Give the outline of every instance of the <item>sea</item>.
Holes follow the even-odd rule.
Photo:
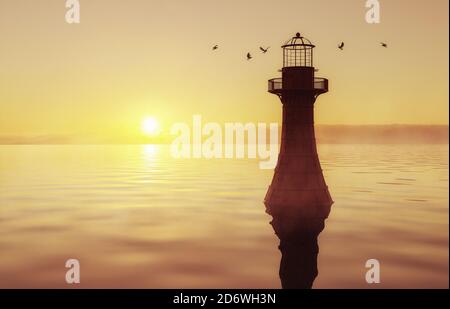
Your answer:
[[[80,265],[80,287],[87,288],[281,288],[279,269],[281,254],[278,248],[279,241],[270,224],[271,218],[265,211],[263,200],[274,171],[259,169],[259,161],[250,159],[176,159],[171,157],[168,146],[162,145],[2,145],[0,149],[0,288],[72,288],[66,281],[66,261],[77,259]],[[318,274],[313,288],[449,288],[449,145],[319,144],[318,149],[325,178],[334,202],[331,213],[319,238]],[[367,261],[375,258],[380,264],[380,284],[366,282]]]

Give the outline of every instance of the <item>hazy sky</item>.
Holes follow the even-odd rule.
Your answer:
[[[188,0],[81,0],[81,25],[70,25],[65,22],[65,0],[0,0],[0,135],[22,136],[45,135],[93,136],[106,139],[116,136],[131,137],[141,135],[140,126],[143,118],[149,115],[156,117],[166,130],[174,121],[191,121],[193,114],[201,114],[205,121],[233,122],[240,121],[270,122],[280,121],[281,105],[277,97],[267,93],[267,80],[277,76],[283,60],[280,45],[298,31],[315,43],[315,66],[321,70],[316,74],[330,79],[330,92],[319,99],[316,106],[316,123],[324,124],[448,124],[448,0],[381,0],[381,24],[371,26],[365,22],[365,0]],[[272,46],[267,54],[262,55],[257,48],[261,46]],[[341,40],[347,45],[342,53],[336,48]],[[247,51],[255,55],[252,61],[245,61]],[[379,46],[380,40],[389,43],[388,50]],[[214,44],[221,45],[217,52],[210,51]]]

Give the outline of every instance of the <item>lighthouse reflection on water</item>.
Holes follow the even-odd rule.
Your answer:
[[[278,95],[282,103],[283,113],[282,134],[279,158],[272,182],[268,189],[265,199],[266,210],[273,218],[271,223],[276,234],[280,240],[279,248],[282,254],[279,273],[283,288],[311,288],[318,274],[317,263],[317,258],[319,250],[317,239],[324,228],[324,222],[328,216],[333,202],[323,176],[317,152],[314,128],[314,104],[319,95],[328,92],[328,80],[323,78],[316,78],[313,63],[313,51],[315,46],[307,39],[298,33],[283,46],[283,59],[282,78],[269,79],[269,92]]]

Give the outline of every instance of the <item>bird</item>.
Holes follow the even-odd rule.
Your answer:
[[[249,53],[247,53],[247,60],[251,60],[253,58],[251,54]]]
[[[338,47],[340,50],[343,50],[345,44],[343,43],[345,42],[341,42]]]
[[[264,54],[268,52],[266,51],[268,51],[270,47],[265,48],[261,47],[260,46],[260,51],[261,49],[262,53],[264,53]]]
[[[386,43],[382,42],[380,43],[382,47],[387,48],[388,46]]]
[[[214,45],[212,49],[213,50],[217,50],[219,46],[218,45]]]

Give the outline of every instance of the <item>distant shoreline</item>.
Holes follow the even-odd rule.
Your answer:
[[[318,144],[449,144],[449,125],[316,125],[316,139]],[[152,139],[144,137],[97,138],[93,137],[86,138],[67,135],[41,135],[25,136],[0,134],[0,145],[89,145],[128,144],[132,145],[147,144],[170,144],[172,141],[171,136],[163,135],[156,139]]]
[[[369,125],[353,126],[331,125],[319,125],[316,129],[316,138],[318,143],[327,144],[449,144],[449,126],[447,125]]]

